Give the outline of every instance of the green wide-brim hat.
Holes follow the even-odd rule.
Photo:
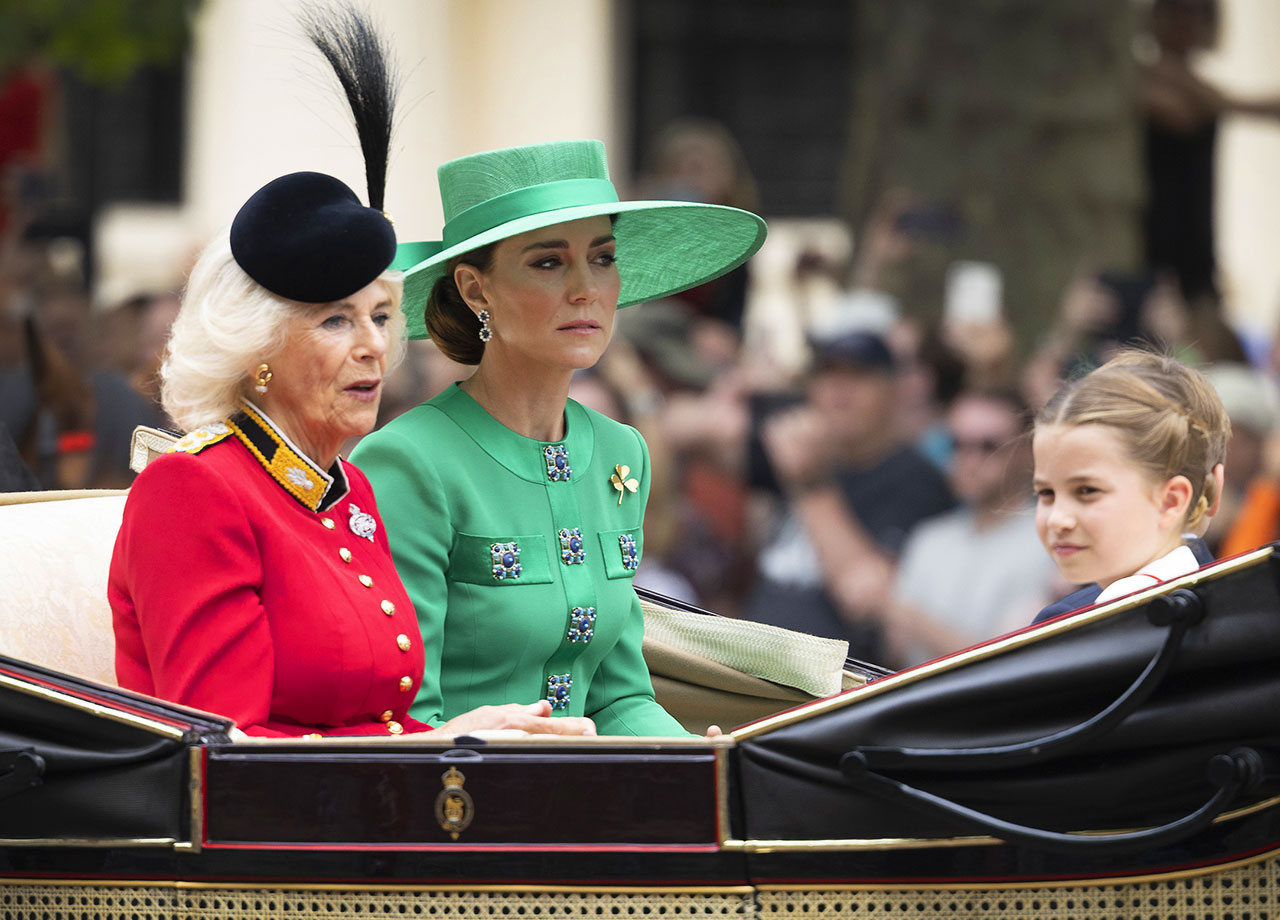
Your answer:
[[[439,166],[438,175],[445,221],[442,241],[400,243],[392,267],[405,271],[402,306],[407,318],[409,338],[426,339],[425,306],[432,289],[454,257],[519,234],[568,221],[604,215],[617,215],[612,229],[616,239],[621,286],[619,308],[664,297],[714,279],[740,265],[760,248],[766,236],[766,223],[754,213],[730,207],[678,201],[620,201],[608,175],[604,145],[600,141],[582,140],[547,143],[489,151],[449,161]]]

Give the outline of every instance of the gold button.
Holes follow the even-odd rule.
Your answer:
[[[381,601],[381,610],[388,616],[394,615],[396,609],[394,603],[389,600],[385,599]]]
[[[403,676],[399,682],[399,692],[409,692],[412,688],[413,680],[408,676]]]
[[[320,520],[326,529],[334,530],[336,525],[334,521],[330,518],[325,517]]]
[[[371,588],[373,584],[373,579],[366,574],[361,574],[358,578],[361,584],[367,588]]]
[[[395,735],[401,734],[404,730],[402,724],[396,721],[389,721],[387,724],[387,729],[390,734]]]
[[[352,560],[352,554],[349,549],[345,547],[341,547],[338,551],[341,559],[346,563],[350,563]]]
[[[411,642],[408,636],[404,634],[401,634],[397,636],[396,642],[400,650],[407,653],[411,647]]]
[[[381,715],[379,720],[385,723],[389,723],[392,719],[394,713],[390,710],[385,710]]]
[[[323,737],[320,733],[309,733],[302,736],[302,740],[314,740],[319,739]]]

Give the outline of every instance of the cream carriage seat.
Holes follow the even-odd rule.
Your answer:
[[[54,491],[0,494],[0,652],[5,655],[106,684],[115,685],[113,623],[106,591],[109,564],[127,493],[122,491]]]
[[[127,492],[114,490],[0,493],[0,654],[113,686],[116,682],[114,663],[115,646],[111,613],[107,598],[107,578],[116,536],[120,527]],[[160,430],[140,426],[132,433],[130,467],[140,473],[148,462],[168,450],[177,438]]]

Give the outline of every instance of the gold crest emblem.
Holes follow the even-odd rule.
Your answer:
[[[455,767],[451,766],[441,777],[443,789],[438,795],[435,804],[435,813],[441,828],[449,834],[453,840],[457,840],[461,832],[469,826],[474,817],[475,807],[471,796],[464,790],[465,776]]]

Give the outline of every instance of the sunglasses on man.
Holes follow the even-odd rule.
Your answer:
[[[964,438],[951,434],[951,443],[954,452],[976,452],[986,455],[994,454],[1009,443],[1009,438]]]

